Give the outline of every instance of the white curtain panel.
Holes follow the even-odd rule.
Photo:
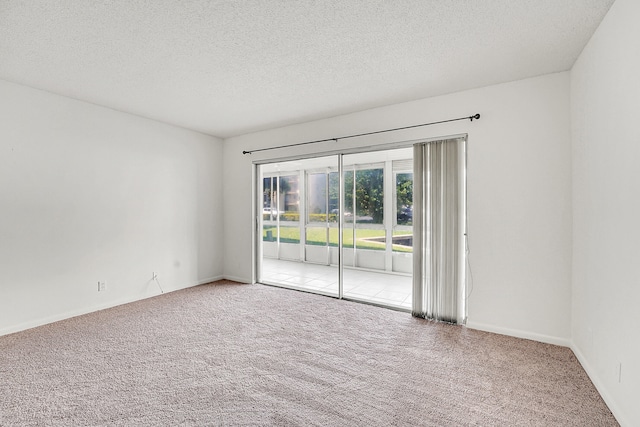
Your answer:
[[[459,138],[414,144],[414,253],[413,298],[412,315],[419,317],[458,324],[462,324],[466,322],[465,289],[465,257],[464,242],[466,231],[466,138]]]

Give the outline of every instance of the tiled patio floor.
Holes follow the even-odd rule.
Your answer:
[[[363,301],[407,310],[411,310],[412,276],[356,269],[344,268],[343,275],[344,298]],[[338,296],[338,270],[336,266],[330,266],[265,258],[262,267],[262,283],[273,284],[334,296]]]

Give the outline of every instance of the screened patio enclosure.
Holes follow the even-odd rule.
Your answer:
[[[411,310],[413,258],[413,150],[408,148],[352,154],[344,154],[263,164],[257,166],[257,191],[260,209],[257,278],[259,282],[309,291],[403,309]]]

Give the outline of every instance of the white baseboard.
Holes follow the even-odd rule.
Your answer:
[[[226,279],[225,278],[223,275],[220,275],[212,277],[205,279],[199,280],[197,284],[197,285],[201,285],[210,283],[222,280]]]
[[[224,279],[241,283],[249,284],[253,283],[252,280],[245,278],[238,277],[236,276],[224,275],[223,277]]]
[[[576,346],[572,340],[524,331],[511,329],[473,322],[467,322],[467,327],[474,329],[490,332],[547,343],[567,347],[571,349],[599,393],[618,422],[622,426],[631,426],[631,423],[627,422],[621,410],[593,369],[589,364],[580,349]]]
[[[134,302],[161,295],[159,287],[155,294],[148,294],[142,295],[110,301],[106,303],[91,306],[65,312],[54,315],[25,322],[15,325],[0,329],[0,336],[11,334],[40,326],[102,310]],[[213,282],[224,279],[224,276],[219,275],[194,282],[181,287],[163,290],[165,294],[179,290]]]
[[[32,320],[8,327],[9,328],[0,329],[0,336],[6,335],[45,325],[67,319],[106,309],[160,295],[159,290],[158,293],[153,295],[148,295],[141,298],[129,298],[112,301],[106,303],[69,311],[46,317]]]
[[[571,347],[571,342],[569,339],[552,336],[514,329],[507,328],[491,325],[468,321],[467,321],[466,325],[468,328],[510,336],[537,341],[545,343],[567,347]]]
[[[584,355],[578,347],[572,341],[570,347],[573,352],[597,390],[607,405],[618,422],[622,426],[631,426],[632,424],[627,421],[618,405],[617,405],[605,386],[596,373],[596,372],[587,361]]]

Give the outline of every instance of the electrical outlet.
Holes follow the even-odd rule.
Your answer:
[[[98,292],[106,291],[107,287],[106,286],[106,282],[105,282],[98,281]]]

